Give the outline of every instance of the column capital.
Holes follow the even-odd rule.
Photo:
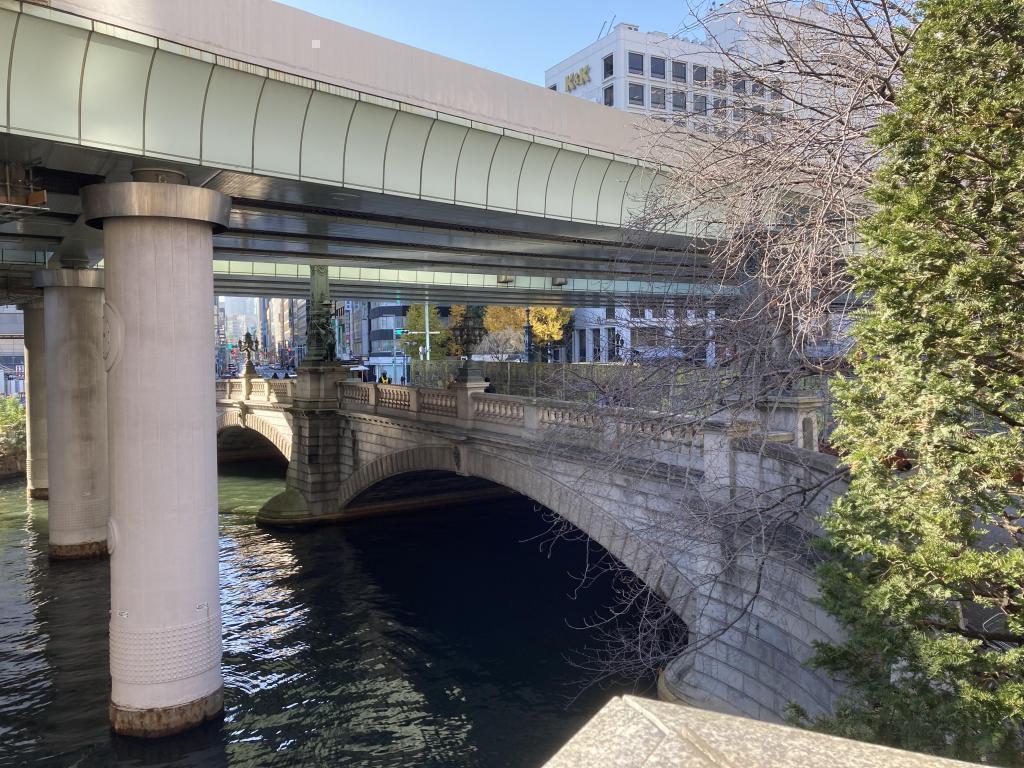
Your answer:
[[[74,287],[104,289],[104,270],[90,269],[74,269],[60,268],[52,269],[38,270],[32,273],[33,286],[37,288],[60,287]]]
[[[81,202],[86,223],[95,228],[102,229],[104,219],[120,217],[148,217],[181,219],[212,223],[215,233],[226,229],[230,215],[230,197],[214,190],[180,184],[134,181],[97,184],[84,187],[81,191]]]

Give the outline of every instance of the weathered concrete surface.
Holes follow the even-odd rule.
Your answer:
[[[223,714],[224,706],[224,695],[222,686],[210,694],[184,704],[165,707],[142,709],[118,707],[112,700],[108,709],[112,728],[117,734],[144,738],[158,738],[172,735],[186,731],[206,721],[220,718]]]
[[[104,307],[103,275],[96,270],[80,269],[48,269],[35,272],[34,285],[44,288],[45,369],[55,372],[48,383],[46,394],[49,497],[49,540],[51,557],[67,559],[105,554],[110,506],[109,484],[106,368],[103,355]]]
[[[24,317],[24,345],[26,388],[26,431],[27,441],[26,484],[29,497],[35,499],[48,499],[48,472],[46,390],[47,381],[45,359],[44,315],[42,299],[38,299],[22,306]]]
[[[547,763],[545,768],[806,768],[821,766],[832,768],[952,768],[971,764],[923,755],[708,711],[682,705],[625,696],[612,700]]]
[[[102,541],[88,542],[83,543],[62,545],[58,544],[50,544],[49,549],[49,557],[52,559],[80,559],[106,556],[108,553],[106,539]]]

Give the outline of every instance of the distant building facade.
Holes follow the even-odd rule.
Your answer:
[[[776,106],[778,92],[762,83],[748,81],[721,51],[725,48],[741,58],[754,58],[754,52],[746,49],[750,22],[739,13],[728,13],[729,4],[722,7],[708,30],[717,42],[712,44],[672,36],[662,32],[642,32],[635,24],[617,23],[609,33],[545,71],[547,88],[620,110],[672,121],[699,133],[713,132],[728,121],[765,124]],[[594,307],[575,310],[569,356],[573,362],[620,362],[646,357],[683,356],[697,363],[713,364],[716,358],[713,337],[714,311],[706,318],[697,318],[691,310],[666,308],[653,301],[649,307]],[[702,335],[708,337],[705,343],[695,345]]]
[[[718,46],[730,48],[742,59],[750,52],[743,50],[746,33],[744,17],[738,14],[724,14],[712,30],[718,43],[714,45],[672,36],[662,32],[642,32],[635,24],[619,23],[608,34],[548,69],[545,74],[545,82],[548,88],[624,111],[686,122],[693,131],[706,132],[720,120],[759,120],[758,116],[771,112],[778,92],[762,83],[752,82],[738,72]]]
[[[698,365],[714,365],[718,356],[714,336],[715,310],[709,310],[705,316],[699,318],[694,310],[669,307],[659,303],[653,303],[649,306],[639,305],[578,309],[574,312],[573,337],[568,345],[570,362],[608,363],[627,362],[671,356]]]
[[[22,397],[25,388],[24,367],[23,313],[16,306],[0,306],[0,395]]]

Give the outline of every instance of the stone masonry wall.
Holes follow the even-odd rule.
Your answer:
[[[666,689],[682,699],[724,711],[777,722],[792,701],[814,714],[830,710],[839,689],[834,682],[804,666],[814,641],[836,638],[838,630],[833,621],[812,603],[816,593],[811,562],[772,560],[759,569],[749,557],[737,556],[717,526],[712,536],[707,529],[707,511],[721,489],[708,494],[702,471],[707,455],[702,449],[668,446],[663,454],[685,465],[691,482],[679,483],[679,465],[660,470],[647,460],[644,470],[587,453],[585,440],[574,450],[564,450],[547,435],[497,423],[465,422],[453,417],[390,412],[371,403],[343,409],[289,409],[293,432],[288,487],[303,499],[307,522],[344,518],[346,504],[364,490],[385,479],[410,471],[443,470],[489,480],[521,493],[551,509],[599,543],[666,600],[689,625],[691,649],[665,671]],[[727,495],[735,500],[754,489],[775,488],[836,470],[830,458],[786,446],[734,438],[717,444],[730,447]],[[841,489],[839,482],[814,499],[822,510]],[[814,531],[814,509],[798,527]]]

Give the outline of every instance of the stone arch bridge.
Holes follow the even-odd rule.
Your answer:
[[[712,545],[687,531],[686,508],[720,503],[723,510],[746,494],[754,500],[767,489],[806,487],[816,479],[829,478],[800,523],[803,533],[814,533],[813,517],[844,489],[832,458],[802,447],[817,444],[813,416],[818,401],[811,397],[778,398],[767,411],[731,423],[711,424],[702,435],[681,431],[651,441],[653,454],[604,462],[596,445],[614,440],[614,419],[569,403],[486,394],[481,383],[458,382],[444,390],[348,381],[338,369],[313,369],[292,380],[235,379],[217,384],[218,430],[239,426],[261,433],[289,459],[287,490],[267,503],[256,520],[266,525],[304,525],[344,520],[350,501],[380,482],[409,472],[444,471],[490,481],[534,499],[588,535],[655,591],[687,622],[692,650],[667,667],[662,679],[667,693],[707,707],[768,720],[781,720],[790,701],[814,713],[831,711],[838,689],[833,680],[804,666],[817,640],[836,639],[839,631],[829,616],[812,603],[816,593],[809,562],[780,559],[756,567],[721,542]]]

